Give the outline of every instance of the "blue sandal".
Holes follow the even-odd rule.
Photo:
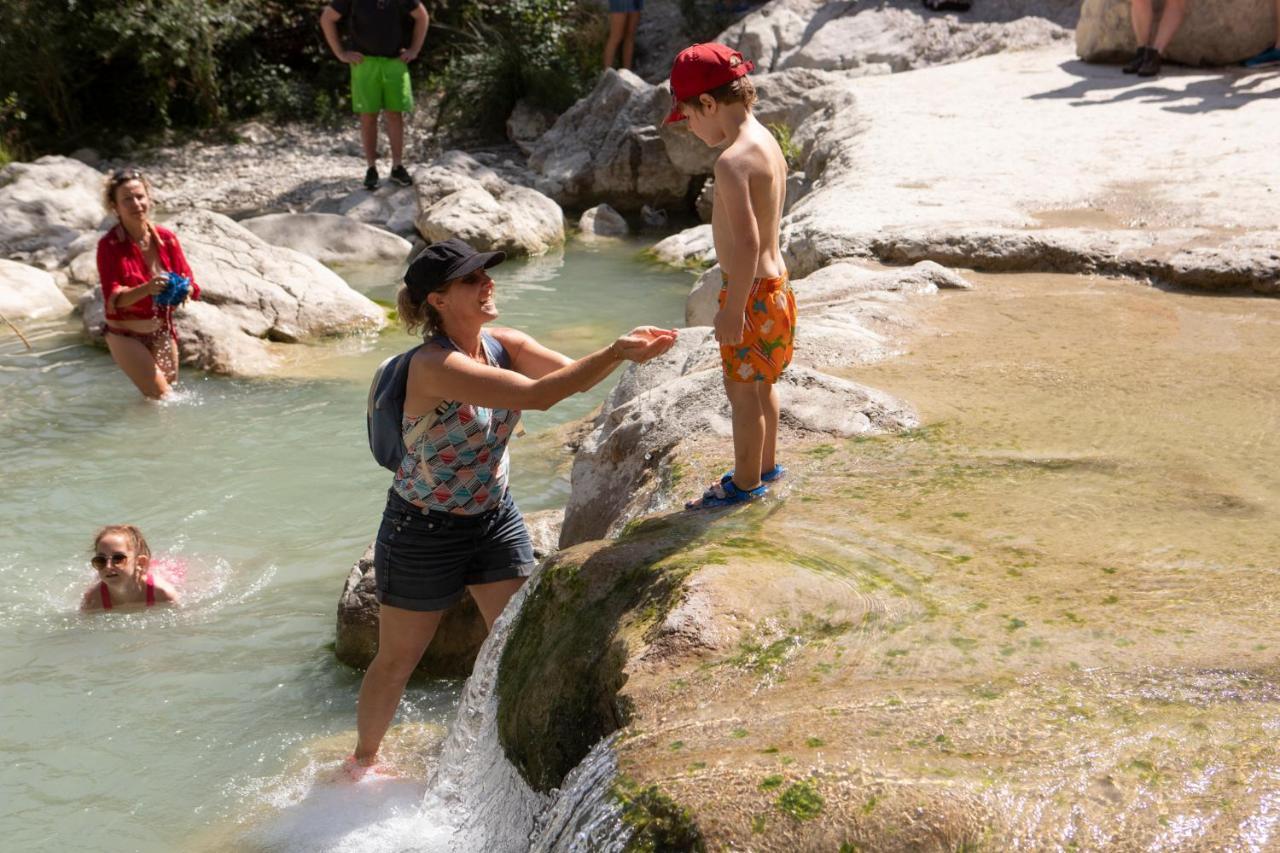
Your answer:
[[[724,507],[748,502],[766,495],[768,490],[767,486],[762,483],[751,490],[740,490],[730,479],[726,482],[719,482],[707,489],[700,500],[687,502],[686,510],[694,510]]]
[[[772,483],[782,478],[786,473],[787,469],[780,464],[776,464],[773,468],[761,474],[760,479],[762,483]],[[723,474],[720,480],[721,483],[731,482],[734,474],[733,469]]]

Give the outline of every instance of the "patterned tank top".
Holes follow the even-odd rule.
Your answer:
[[[437,420],[409,447],[395,475],[393,486],[397,494],[414,505],[433,510],[446,511],[460,510],[466,514],[477,514],[498,506],[506,493],[509,463],[507,445],[521,416],[519,409],[492,409],[455,401],[444,401],[434,411],[418,417],[403,417],[402,436],[408,433],[426,416]],[[485,333],[484,338],[486,360],[492,366],[499,366],[494,351],[501,344]],[[432,341],[450,349],[458,349],[448,338],[438,337]]]

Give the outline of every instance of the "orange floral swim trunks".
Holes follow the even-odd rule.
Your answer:
[[[726,379],[738,382],[776,382],[791,361],[796,327],[796,302],[786,273],[778,277],[757,279],[753,282],[745,313],[743,340],[735,345],[720,345],[721,357]],[[727,298],[727,276],[719,292],[718,305],[723,307]]]

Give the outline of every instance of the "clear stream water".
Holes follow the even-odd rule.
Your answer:
[[[8,591],[0,602],[0,829],[6,849],[174,850],[223,848],[257,820],[272,820],[270,847],[290,835],[289,811],[350,750],[359,675],[335,661],[331,651],[337,597],[350,566],[369,543],[390,478],[369,457],[362,421],[370,371],[382,359],[413,344],[401,330],[279,350],[288,367],[278,379],[246,381],[185,372],[177,400],[160,404],[143,401],[104,352],[82,344],[77,321],[23,324],[36,350],[32,354],[8,331],[0,335],[0,574]],[[638,261],[639,244],[572,246],[563,254],[505,264],[496,271],[501,323],[517,326],[569,355],[582,355],[636,324],[680,325],[691,276]],[[156,552],[177,555],[188,565],[182,608],[87,617],[75,612],[79,595],[93,580],[87,561],[93,531],[103,523],[138,523]],[[420,803],[427,768],[413,764],[440,736],[458,703],[459,682],[414,683],[387,746],[409,778],[338,798],[349,823],[382,818]],[[609,379],[594,391],[525,417],[529,435],[513,444],[513,491],[525,511],[563,506],[568,490],[561,451],[546,431],[590,412],[613,384]],[[378,300],[392,300],[399,269],[340,269],[355,288]],[[329,807],[312,796],[310,816]]]

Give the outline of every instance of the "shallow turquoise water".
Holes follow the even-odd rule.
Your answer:
[[[105,352],[79,343],[78,322],[24,324],[37,352],[30,355],[10,333],[0,334],[0,573],[8,593],[0,604],[0,833],[9,849],[167,850],[194,846],[260,806],[264,791],[288,785],[287,768],[304,745],[352,730],[359,675],[334,661],[331,651],[337,597],[349,568],[373,536],[390,476],[369,457],[362,421],[369,372],[383,357],[413,344],[401,330],[290,350],[291,377],[247,382],[186,372],[176,403],[143,402]],[[691,276],[639,262],[635,243],[571,249],[562,255],[506,264],[496,270],[500,323],[520,327],[568,355],[582,355],[638,322],[679,326]],[[138,523],[157,552],[177,555],[187,563],[186,605],[179,609],[85,617],[74,612],[80,594],[93,580],[86,558],[97,526],[120,522]],[[568,485],[549,474],[560,460],[555,441],[538,441],[538,433],[588,413],[604,396],[612,380],[547,412],[526,414],[529,435],[513,445],[513,493],[526,512],[564,504]],[[408,694],[402,720],[445,722],[456,703],[459,684],[416,683]],[[352,284],[378,300],[392,298],[397,269],[343,269]]]

